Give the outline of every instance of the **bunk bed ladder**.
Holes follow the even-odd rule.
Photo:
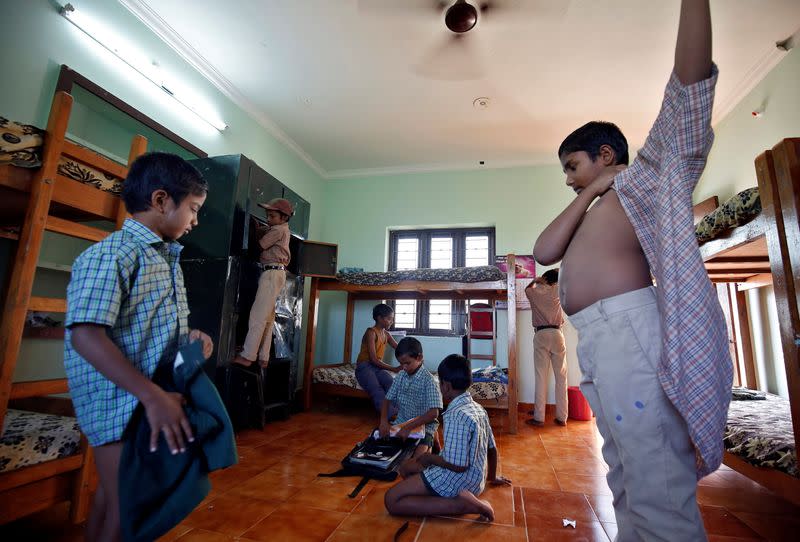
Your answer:
[[[29,199],[12,268],[0,326],[0,432],[7,410],[9,400],[68,392],[65,379],[12,383],[13,375],[18,359],[27,313],[33,311],[65,313],[67,308],[66,299],[32,296],[32,288],[45,230],[97,242],[106,237],[110,232],[49,215],[58,174],[59,157],[69,147],[68,155],[93,163],[99,162],[103,167],[124,179],[131,162],[146,150],[147,140],[141,136],[134,137],[130,150],[128,167],[119,165],[64,140],[73,102],[72,97],[64,92],[57,92],[53,100],[44,141],[42,165],[31,181]],[[75,524],[84,520],[88,514],[90,486],[94,483],[93,454],[85,438],[81,434],[81,454],[75,458],[80,463],[67,469],[75,471],[70,518]],[[115,222],[117,228],[121,227],[127,215],[124,205],[120,197],[117,207]],[[50,469],[49,465],[42,464],[41,469]]]
[[[488,304],[479,303],[471,304],[467,300],[467,327],[465,339],[466,343],[466,357],[470,362],[474,360],[484,361],[489,360],[494,368],[497,363],[497,337],[496,326],[497,320],[494,300],[490,299]],[[473,340],[489,340],[490,338],[492,343],[491,354],[479,354],[473,353]],[[474,322],[480,318],[480,315],[490,314],[491,330],[475,329]]]

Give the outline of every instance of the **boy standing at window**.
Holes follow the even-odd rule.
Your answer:
[[[257,204],[266,210],[268,226],[259,230],[260,237],[259,244],[261,249],[260,260],[261,273],[255,298],[250,312],[248,332],[241,352],[232,362],[247,366],[252,365],[256,359],[263,368],[269,363],[275,317],[276,302],[285,284],[286,276],[285,270],[290,260],[289,242],[291,237],[288,222],[294,212],[290,201],[276,197],[265,204]]]
[[[711,59],[711,26],[708,0],[682,0],[674,67],[658,117],[636,160],[628,169],[627,143],[616,125],[592,121],[569,135],[558,150],[568,183],[579,195],[540,235],[533,250],[538,262],[548,265],[561,259],[560,294],[563,307],[579,334],[578,355],[583,375],[581,389],[597,416],[597,425],[604,439],[603,455],[610,468],[607,479],[613,493],[619,540],[706,540],[696,498],[697,479],[719,468],[732,379],[727,332],[721,308],[702,262],[693,230],[691,198],[713,140],[710,120],[717,70]]]
[[[151,380],[158,366],[174,362],[180,343],[202,340],[204,357],[208,360],[213,350],[211,338],[198,330],[189,331],[187,320],[189,312],[179,258],[182,247],[175,241],[197,225],[197,215],[206,198],[207,184],[198,171],[180,157],[164,153],[148,153],[135,160],[123,185],[122,198],[132,217],[125,221],[122,228],[86,250],[74,262],[67,294],[65,365],[71,396],[79,424],[93,449],[100,482],[86,527],[86,539],[90,541],[121,540],[118,481],[123,432],[137,405],[141,402],[151,429],[150,448],[155,452],[162,434],[172,454],[182,453],[193,439],[193,432],[182,406],[184,400],[181,395],[164,391]]]

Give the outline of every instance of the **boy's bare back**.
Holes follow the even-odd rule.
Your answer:
[[[585,214],[570,240],[563,257],[559,278],[561,304],[568,316],[577,312],[599,300],[652,285],[648,263],[633,229],[614,190],[607,190]]]

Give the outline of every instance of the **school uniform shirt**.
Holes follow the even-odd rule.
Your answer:
[[[259,240],[259,244],[262,250],[260,257],[260,262],[264,264],[277,265],[288,265],[290,261],[290,254],[289,245],[291,234],[287,223],[267,227],[265,234]]]
[[[469,392],[464,392],[453,400],[448,406],[443,415],[444,425],[444,448],[441,455],[444,460],[456,466],[467,467],[466,471],[459,473],[437,466],[428,466],[421,474],[427,486],[441,497],[454,497],[465,488],[477,496],[484,490],[487,471],[487,450],[496,446],[488,415],[483,407],[474,401]]]
[[[137,398],[109,380],[98,371],[73,348],[71,341],[71,326],[79,324],[97,324],[105,327],[107,334],[131,364],[147,378],[152,378],[156,368],[164,360],[174,360],[179,345],[188,335],[188,306],[179,257],[182,246],[176,242],[166,242],[144,225],[132,219],[126,219],[122,228],[84,251],[74,262],[68,287],[64,362],[72,400],[80,427],[93,447],[120,440],[138,402]]]
[[[731,394],[732,369],[726,324],[715,290],[704,267],[694,233],[692,206],[692,193],[704,168],[713,140],[713,132],[710,126],[714,91],[719,70],[713,65],[711,77],[685,87],[673,71],[667,86],[661,110],[645,143],[631,166],[615,177],[614,188],[639,240],[657,284],[657,300],[661,318],[662,356],[658,371],[660,383],[666,394],[687,423],[689,434],[696,448],[698,478],[710,473],[720,466],[723,452],[723,436]]]
[[[385,398],[395,403],[398,408],[398,413],[394,424],[400,424],[424,414],[432,408],[442,409],[443,405],[441,393],[438,385],[433,376],[422,364],[415,373],[410,375],[404,371],[400,371],[395,377]],[[438,419],[425,425],[425,435],[434,435],[438,426]]]
[[[531,309],[533,327],[545,326],[546,325],[563,326],[564,322],[564,317],[560,302],[558,295],[558,284],[537,284],[525,288],[525,294],[529,301]]]

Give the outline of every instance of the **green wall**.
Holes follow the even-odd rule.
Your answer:
[[[555,165],[523,168],[388,176],[331,181],[326,184],[322,240],[339,244],[339,267],[354,266],[372,270],[386,270],[389,228],[415,226],[490,224],[496,227],[497,253],[530,254],[535,237],[574,196],[564,185],[564,174]],[[695,193],[696,202],[716,193],[723,201],[740,190],[756,184],[753,165],[754,157],[786,136],[800,135],[800,55],[796,51],[788,54],[743,101],[716,126],[716,140],[705,172]],[[775,393],[785,393],[785,387],[772,288],[763,288],[748,294],[753,310],[753,331],[757,361],[763,387]],[[323,293],[320,309],[319,331],[315,364],[341,361],[343,348],[344,296],[333,293]],[[520,401],[533,402],[532,336],[529,310],[518,313],[517,336],[517,356],[520,374]],[[448,353],[461,351],[460,340],[422,337],[427,366],[432,368]],[[575,350],[576,334],[568,323],[565,330],[568,349],[569,383],[577,386],[580,377]],[[354,354],[364,328],[371,324],[370,303],[358,303],[354,331]],[[505,317],[501,312],[498,352],[500,365],[506,365],[505,342]],[[755,120],[749,112],[766,104],[766,113]]]
[[[47,0],[17,0],[6,6],[0,19],[0,49],[6,52],[0,61],[4,81],[0,88],[0,115],[25,123],[45,127],[61,63],[65,64],[206,152],[211,156],[240,153],[245,154],[311,204],[310,238],[319,237],[323,209],[323,180],[315,171],[220,92],[117,2],[101,0],[78,0],[75,5],[87,13],[91,13],[141,48],[142,52],[158,60],[162,68],[214,105],[229,127],[223,133],[213,129],[138,74],[59,15],[55,4]],[[50,378],[63,374],[61,342],[35,339],[24,341],[15,379]],[[79,103],[69,128],[94,145],[126,159],[128,143],[122,141],[124,130],[100,130],[103,119],[87,120],[84,106]],[[68,265],[78,252],[80,242],[67,241],[65,246],[63,236],[48,235],[40,261],[52,261]],[[37,279],[36,288],[54,288],[53,295],[64,295],[67,273],[48,271]],[[93,137],[99,130],[103,139]]]

